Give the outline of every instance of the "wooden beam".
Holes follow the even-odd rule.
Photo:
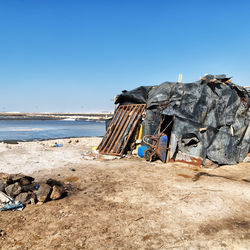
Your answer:
[[[178,81],[180,84],[182,81],[182,74],[179,74]]]

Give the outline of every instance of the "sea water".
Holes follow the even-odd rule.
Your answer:
[[[78,137],[99,136],[103,136],[105,132],[105,122],[95,121],[80,121],[58,120],[0,120],[0,141],[4,141],[8,140],[13,141],[30,141],[37,140],[54,139],[63,138]]]

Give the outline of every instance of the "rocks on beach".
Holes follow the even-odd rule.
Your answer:
[[[49,179],[44,182],[36,182],[34,178],[30,176],[28,176],[21,174],[12,174],[0,173],[0,191],[6,194],[13,199],[20,202],[24,204],[30,204],[43,203],[50,200],[56,200],[62,198],[65,193],[64,185],[59,181],[53,179]]]

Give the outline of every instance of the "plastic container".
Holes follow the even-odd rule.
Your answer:
[[[138,156],[143,158],[143,156],[144,158],[143,153],[147,147],[148,146],[141,146],[139,147],[138,148]]]
[[[167,136],[165,135],[166,136],[161,136],[160,139],[158,149],[160,150],[157,150],[157,153],[160,159],[165,163],[166,162],[166,158],[167,154],[166,156],[167,146]]]

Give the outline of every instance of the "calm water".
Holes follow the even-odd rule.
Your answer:
[[[62,138],[75,137],[98,136],[103,136],[105,132],[105,122],[85,121],[78,121],[56,120],[0,120],[0,141],[7,140],[27,141],[34,140],[55,139]]]

